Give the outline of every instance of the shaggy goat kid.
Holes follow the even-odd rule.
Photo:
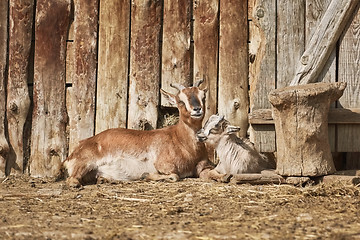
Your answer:
[[[248,140],[243,140],[237,137],[236,134],[240,129],[239,127],[231,126],[228,121],[224,119],[224,116],[212,115],[205,124],[203,128],[197,133],[198,140],[207,144],[215,148],[220,160],[216,168],[210,171],[209,175],[228,174],[234,175],[244,173],[259,173],[265,169],[269,169],[274,167],[268,159],[256,151],[252,143]]]
[[[110,129],[82,141],[68,158],[64,161],[63,165],[67,169],[69,176],[66,183],[70,186],[77,187],[87,182],[94,181],[99,177],[116,180],[135,180],[139,179],[158,180],[166,179],[172,181],[176,181],[180,178],[191,177],[198,177],[208,179],[208,173],[213,167],[208,160],[206,150],[204,144],[197,141],[196,132],[200,130],[205,112],[205,96],[206,90],[201,90],[198,88],[202,81],[198,81],[193,87],[186,88],[178,84],[172,84],[171,86],[180,90],[176,96],[161,89],[161,92],[164,96],[171,104],[176,105],[179,111],[180,118],[179,122],[175,125],[160,129],[150,130],[150,131],[126,129],[122,128]],[[222,182],[223,175],[216,175],[212,174],[212,178]]]

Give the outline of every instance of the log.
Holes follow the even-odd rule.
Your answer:
[[[76,0],[74,3],[75,10],[74,31],[74,39],[73,50],[75,51],[74,55],[74,68],[72,74],[71,105],[71,109],[74,116],[69,118],[70,124],[69,143],[70,149],[81,140],[90,137],[94,135],[95,121],[95,97],[97,60],[97,33],[98,11],[98,1],[86,1]]]
[[[274,90],[269,95],[269,100],[273,107],[273,114],[275,125],[277,140],[277,173],[283,176],[320,176],[333,173],[335,172],[335,167],[332,159],[328,137],[328,114],[331,103],[341,97],[347,83],[317,83],[288,87]]]
[[[161,20],[161,9],[162,11],[161,1],[147,1],[133,0],[131,11],[131,33],[129,91],[128,122],[128,128],[137,129],[153,129],[157,127],[159,95],[159,88],[160,76],[159,72],[160,66],[160,42]]]
[[[52,177],[58,175],[62,161],[66,158],[67,152],[66,130],[67,117],[65,103],[65,72],[66,42],[70,18],[70,11],[71,7],[70,0],[54,0],[50,2],[45,0],[38,0],[37,4],[35,24],[35,45],[34,68],[34,96],[33,122],[31,140],[30,174],[35,177]]]
[[[6,101],[6,93],[5,89],[7,60],[8,28],[8,1],[0,1],[0,178],[4,178],[6,175],[6,164],[9,151],[9,146],[7,140],[5,136],[5,123]]]
[[[194,31],[193,35],[194,41],[194,66],[193,83],[203,78],[205,82],[201,85],[208,89],[206,96],[206,111],[204,119],[208,119],[211,115],[215,114],[217,110],[217,80],[218,58],[218,47],[219,35],[218,31],[219,21],[218,15],[219,13],[218,0],[194,1],[193,11],[194,17]]]
[[[346,170],[344,171],[338,171],[332,175],[323,176],[318,179],[321,182],[326,184],[328,183],[333,184],[339,182],[343,184],[348,184],[359,185],[360,183],[360,170]]]
[[[191,84],[190,58],[191,50],[191,28],[190,30],[191,22],[191,0],[179,0],[175,1],[171,0],[164,0],[163,21],[162,57],[162,70],[161,77],[162,75],[161,85],[164,90],[172,93],[174,89],[170,87],[170,83],[179,83],[185,86],[190,86]],[[161,105],[164,106],[171,106],[170,105],[161,95]]]
[[[220,30],[219,53],[219,69],[218,102],[218,108],[219,114],[224,115],[227,120],[241,128],[239,134],[241,137],[245,137],[247,133],[248,123],[248,111],[249,107],[248,92],[248,34],[247,1],[237,0],[235,1],[220,1]]]
[[[265,170],[260,173],[238,174],[233,176],[231,180],[232,183],[243,184],[278,184],[285,183],[285,179],[281,176],[277,174],[272,171],[266,170]]]
[[[126,127],[127,118],[129,61],[129,48],[130,8],[130,0],[121,0],[119,1],[100,1],[99,41],[98,62],[97,97],[96,98],[96,121],[95,134],[110,128],[122,127]]]
[[[291,86],[302,84],[312,83],[316,81],[318,76],[322,71],[326,63],[334,49],[338,40],[346,25],[354,14],[352,14],[359,4],[359,0],[335,1],[333,0],[330,4],[320,23],[316,29],[310,41],[300,59],[295,76],[291,82]]]
[[[22,174],[24,170],[24,125],[28,115],[30,104],[29,89],[28,91],[29,65],[30,53],[32,42],[33,20],[34,0],[25,0],[23,1],[10,1],[9,41],[9,65],[7,91],[7,119],[8,125],[9,141],[12,150],[9,156],[7,167],[7,171],[11,173]]]

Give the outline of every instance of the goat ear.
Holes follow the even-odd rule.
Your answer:
[[[226,129],[226,133],[229,134],[236,133],[234,132],[239,132],[240,131],[240,127],[236,126],[234,126],[228,125]]]
[[[170,104],[175,105],[177,104],[176,99],[176,97],[172,94],[167,92],[162,89],[160,89],[160,91]]]

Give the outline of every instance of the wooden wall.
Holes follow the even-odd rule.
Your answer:
[[[204,87],[208,88],[206,118],[215,113],[223,114],[232,123],[241,127],[241,136],[249,135],[261,152],[274,152],[276,139],[271,117],[257,122],[250,117],[258,112],[270,111],[267,95],[272,89],[287,86],[294,76],[296,63],[304,51],[314,29],[326,10],[330,0],[239,0],[231,1],[209,0],[131,0],[106,1],[58,0],[10,0],[0,2],[0,177],[6,174],[27,172],[35,176],[54,176],[58,173],[61,163],[81,139],[87,138],[108,128],[121,127],[140,129],[150,129],[162,127],[161,120],[164,114],[173,111],[160,95],[160,88],[176,93],[169,85],[173,82],[189,85],[200,79],[205,79]],[[360,80],[359,9],[339,41],[319,81],[345,81],[349,84],[343,98],[332,107],[352,108],[351,113],[359,113],[360,106],[359,93]],[[329,137],[333,151],[360,152],[359,123],[355,121],[351,125],[334,122],[329,131]],[[19,27],[14,31],[10,24],[15,24]]]
[[[332,0],[298,0],[294,1],[276,0],[249,0],[249,29],[250,35],[249,52],[250,58],[249,69],[250,97],[250,114],[251,132],[250,136],[260,150],[266,152],[276,151],[276,142],[269,103],[266,96],[272,89],[288,86],[295,75],[297,65],[315,30]],[[329,58],[317,81],[328,82],[347,82],[347,87],[342,98],[337,102],[333,104],[329,119],[329,140],[333,152],[359,152],[360,130],[359,119],[360,105],[358,100],[360,95],[360,59],[359,2],[350,21],[341,36],[336,47]],[[360,163],[360,156],[355,155]]]

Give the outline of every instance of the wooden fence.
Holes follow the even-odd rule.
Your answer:
[[[208,89],[206,118],[210,115],[218,112],[242,129],[240,136],[248,134],[261,152],[275,152],[275,131],[269,115],[270,105],[266,97],[272,89],[288,86],[295,73],[295,67],[331,0],[241,0],[231,1],[209,0],[119,0],[115,1],[95,0],[11,0],[0,2],[0,177],[6,174],[27,172],[34,176],[55,176],[59,171],[60,164],[79,141],[109,128],[120,127],[147,129],[161,127],[164,114],[173,111],[158,93],[160,88],[174,92],[170,87],[171,81],[188,85],[199,79],[205,79],[205,85]],[[329,137],[333,150],[339,152],[360,152],[360,127],[359,123],[360,91],[360,15],[358,6],[318,81],[344,81],[349,83],[344,95],[333,108],[346,108],[346,119],[337,113],[331,119]]]

